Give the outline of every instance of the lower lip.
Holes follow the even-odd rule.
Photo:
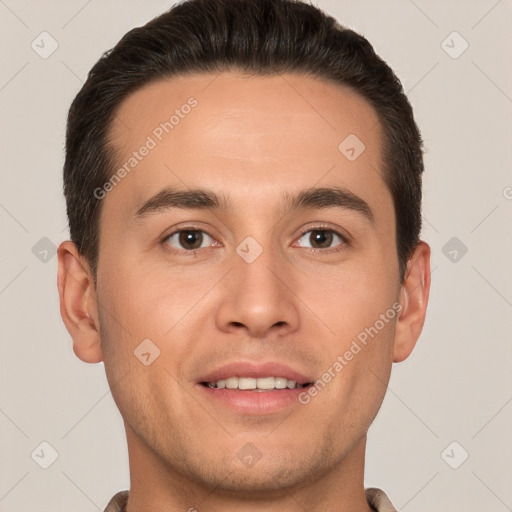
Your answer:
[[[198,383],[199,388],[203,391],[210,400],[236,411],[246,414],[260,415],[277,413],[293,405],[300,405],[298,396],[309,388],[283,389],[276,389],[267,391],[239,390],[211,388]]]

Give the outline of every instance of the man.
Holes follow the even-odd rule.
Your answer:
[[[124,420],[130,461],[130,490],[116,494],[105,509],[109,512],[178,511],[395,511],[383,490],[363,488],[366,434],[383,400],[392,364],[408,358],[423,328],[430,283],[428,245],[419,240],[423,142],[398,79],[362,36],[342,27],[313,6],[288,0],[189,0],[125,35],[93,68],[69,111],[64,182],[72,240],[60,244],[58,281],[62,317],[72,337],[75,354],[88,364],[103,361],[111,391]]]

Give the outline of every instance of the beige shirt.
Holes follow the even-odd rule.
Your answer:
[[[397,512],[395,508],[382,490],[375,488],[369,488],[365,490],[367,500],[370,506],[377,512]],[[105,512],[125,512],[126,506],[128,501],[129,491],[125,490],[126,491],[121,491],[115,494],[110,501],[104,511]]]

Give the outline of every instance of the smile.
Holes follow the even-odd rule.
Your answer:
[[[306,387],[309,383],[303,384],[299,384],[295,381],[284,377],[261,377],[257,378],[232,376],[224,379],[220,379],[214,382],[204,382],[202,384],[214,389],[246,390],[263,391],[267,391],[287,389],[296,389]]]

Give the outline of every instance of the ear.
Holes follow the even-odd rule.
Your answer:
[[[60,312],[65,325],[73,340],[73,349],[78,358],[87,363],[96,363],[103,360],[101,348],[96,292],[92,273],[86,260],[80,253],[74,243],[70,241],[65,241],[58,247],[58,277],[57,282],[60,301]]]
[[[393,359],[394,362],[401,362],[409,356],[414,348],[422,330],[424,324],[430,288],[430,248],[426,243],[421,241],[416,248],[408,262],[403,283],[401,287],[400,296],[401,313],[396,324]]]

